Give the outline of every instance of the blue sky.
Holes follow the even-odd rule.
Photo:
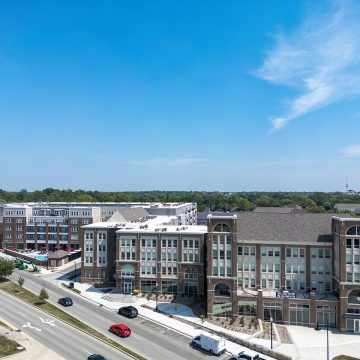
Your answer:
[[[110,191],[151,190],[266,191],[323,191],[344,190],[347,175],[350,187],[360,190],[360,37],[360,4],[356,1],[305,1],[301,0],[215,1],[15,1],[0,3],[0,114],[2,157],[0,188],[7,190],[41,189],[46,187]]]

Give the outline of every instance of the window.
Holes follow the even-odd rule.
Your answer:
[[[214,227],[213,232],[231,232],[231,230],[229,226],[225,224],[218,224]]]
[[[350,235],[360,235],[360,226],[355,226],[351,227],[349,230],[348,228],[347,234]]]

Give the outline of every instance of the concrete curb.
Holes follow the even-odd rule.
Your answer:
[[[19,355],[20,353],[24,353],[28,351],[29,351],[29,347],[31,346],[31,342],[29,338],[26,337],[24,333],[22,333],[24,337],[24,342],[25,340],[28,341],[30,343],[28,347],[19,343],[16,341],[18,344],[24,348],[24,350],[14,354],[3,357],[0,359],[10,359],[14,357]],[[1,319],[1,322],[5,324],[9,327],[11,328],[11,330],[7,329],[8,332],[10,332],[18,330],[18,329],[4,319]],[[9,339],[12,340],[14,339]],[[6,336],[5,334],[4,336]]]
[[[147,358],[146,357],[139,354],[136,354],[139,356],[135,356],[126,352],[96,336],[91,334],[84,330],[60,318],[59,317],[44,310],[36,307],[28,301],[22,300],[13,295],[8,293],[2,289],[0,289],[2,292],[14,298],[27,304],[32,307],[37,309],[45,313],[74,328],[96,339],[109,346],[110,346],[126,355],[130,358],[136,360],[140,359],[144,359],[147,360]],[[123,347],[127,349],[124,345],[118,344]],[[136,352],[130,349],[128,349],[130,351],[136,353]]]

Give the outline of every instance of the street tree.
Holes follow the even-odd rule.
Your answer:
[[[0,279],[3,279],[5,276],[5,278],[11,275],[14,270],[15,266],[14,261],[10,259],[7,259],[0,257]]]
[[[49,296],[45,288],[42,288],[39,295],[39,299],[41,303],[45,303],[45,300],[49,299]]]

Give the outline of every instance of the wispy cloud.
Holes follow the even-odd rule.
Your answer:
[[[276,166],[283,167],[287,167],[307,165],[315,164],[320,162],[320,160],[319,159],[311,158],[306,158],[302,159],[280,159],[271,161],[261,162],[254,164],[258,167],[272,167]]]
[[[353,145],[345,147],[341,149],[340,148],[340,152],[349,157],[360,157],[360,144],[356,144],[358,145]]]
[[[124,161],[124,163],[129,164],[139,165],[153,167],[177,167],[186,166],[204,161],[204,159],[198,158],[186,158],[168,159],[156,158],[154,159],[144,159],[132,160]]]
[[[295,89],[300,92],[296,97],[287,102],[287,107],[283,115],[272,119],[272,131],[278,130],[285,126],[289,121],[337,101],[360,95],[360,25],[359,2],[342,1],[340,2],[329,2],[331,9],[326,12],[314,11],[303,23],[298,30],[290,34],[277,34],[275,38],[276,42],[274,48],[267,53],[261,68],[256,71],[255,75],[273,84],[287,86]]]

